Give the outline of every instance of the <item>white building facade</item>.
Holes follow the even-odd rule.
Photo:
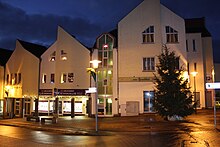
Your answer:
[[[166,6],[161,5],[159,0],[145,0],[118,23],[118,73],[119,95],[120,112],[122,116],[127,115],[137,115],[141,113],[147,113],[154,112],[153,109],[152,103],[154,96],[154,86],[153,82],[154,78],[154,74],[156,74],[156,65],[158,64],[158,60],[157,56],[161,53],[163,45],[166,45],[170,50],[175,51],[176,55],[180,56],[179,65],[186,69],[187,61],[187,55],[185,50],[186,46],[185,41],[185,24],[184,19],[180,17],[165,7]]]
[[[90,51],[84,46],[73,36],[66,32],[63,28],[59,26],[57,32],[57,39],[47,50],[41,57],[42,61],[41,62],[40,82],[39,105],[39,113],[47,115],[54,113],[54,111],[58,111],[59,115],[69,115],[73,116],[76,114],[84,115],[89,113],[88,110],[91,106],[91,102],[89,101],[89,97],[85,94],[85,90],[89,89],[90,83],[90,78],[89,74],[86,69],[90,66]]]

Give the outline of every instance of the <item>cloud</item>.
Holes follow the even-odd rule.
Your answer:
[[[84,41],[90,40],[87,38],[94,38],[104,30],[97,24],[93,23],[87,19],[78,17],[74,18],[67,16],[58,16],[50,14],[45,15],[37,14],[31,14],[33,15],[28,14],[24,11],[22,9],[16,8],[5,3],[0,2],[0,39],[0,47],[5,48],[13,49],[11,42],[15,42],[17,38],[32,42],[33,41],[43,44],[51,44],[56,38],[57,26],[60,25],[70,33],[78,38],[83,38]],[[92,45],[92,42],[85,42],[81,41],[86,45]],[[11,44],[7,44],[7,42],[10,43]]]

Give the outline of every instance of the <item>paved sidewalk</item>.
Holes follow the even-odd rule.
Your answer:
[[[194,126],[199,124],[199,128],[203,129],[214,130],[213,125],[209,117],[213,117],[210,114],[212,110],[201,110],[196,114],[194,114],[186,118],[186,121],[178,122],[172,122],[164,121],[161,117],[156,114],[145,114],[138,116],[121,117],[103,118],[98,118],[98,123],[99,133],[95,132],[95,118],[89,118],[86,116],[77,116],[73,118],[67,117],[59,117],[57,124],[52,124],[50,120],[44,124],[42,124],[39,122],[30,121],[26,121],[26,118],[4,119],[0,120],[0,125],[4,125],[28,128],[36,130],[49,131],[56,132],[61,134],[76,135],[110,135],[113,133],[131,133],[140,132],[138,133],[145,132],[171,132],[184,131],[185,126],[192,127]]]

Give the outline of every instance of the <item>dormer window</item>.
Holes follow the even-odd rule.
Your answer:
[[[170,26],[166,26],[166,35],[167,43],[178,43],[178,32],[171,27]]]
[[[64,52],[64,50],[61,50],[61,60],[65,61],[66,59],[67,61],[67,53]]]
[[[54,51],[50,56],[50,57],[49,61],[54,62],[56,59],[56,51]]]
[[[154,43],[154,26],[151,26],[149,27],[142,33],[143,43]]]

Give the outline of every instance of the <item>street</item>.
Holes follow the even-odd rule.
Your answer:
[[[0,126],[0,138],[1,146],[11,146],[15,147],[28,146],[33,146],[31,147],[38,146],[93,146],[101,146],[99,147],[108,146],[126,146],[130,147],[137,146],[173,146],[180,145],[178,136],[182,135],[181,134],[175,133],[135,133],[136,132],[130,133],[124,133],[116,134],[109,136],[81,136],[61,135],[57,134],[48,132],[36,131],[31,130],[22,128],[6,126]]]
[[[97,136],[93,135],[79,135],[75,134],[69,135],[65,134],[64,131],[73,130],[90,130],[94,129],[94,119],[85,117],[76,117],[72,119],[68,118],[60,118],[57,124],[46,123],[45,126],[35,122],[28,122],[23,119],[16,119],[0,120],[1,123],[0,128],[0,146],[9,147],[18,147],[29,146],[33,147],[38,146],[46,147],[55,146],[76,146],[121,147],[158,147],[162,146],[175,147],[193,146],[200,147],[219,146],[220,142],[219,136],[220,116],[218,110],[217,117],[217,129],[214,128],[213,121],[213,110],[202,110],[195,114],[187,117],[187,121],[179,122],[171,122],[160,120],[149,121],[151,117],[147,115],[134,117],[99,118],[100,135]]]

